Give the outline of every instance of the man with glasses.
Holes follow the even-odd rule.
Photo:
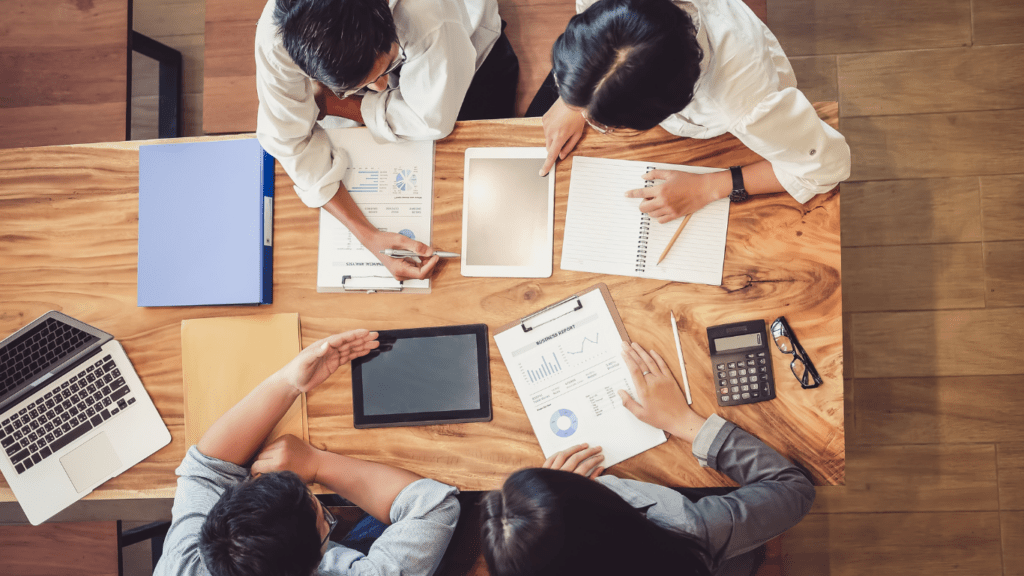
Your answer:
[[[378,141],[435,140],[449,135],[456,121],[513,116],[519,63],[503,31],[496,0],[269,0],[258,22],[255,45],[259,104],[256,133],[264,149],[278,160],[294,182],[299,197],[310,207],[323,207],[345,225],[397,279],[427,278],[437,261],[430,247],[398,234],[380,232],[367,221],[341,181],[349,163],[343,150],[333,149],[323,128],[365,124]],[[425,257],[421,264],[378,254],[386,248],[408,249]]]
[[[455,497],[457,489],[401,469],[315,449],[307,443],[287,434],[261,449],[261,445],[300,394],[311,391],[328,378],[338,367],[377,348],[377,333],[357,330],[329,336],[305,349],[287,365],[266,380],[212,425],[196,446],[191,447],[176,473],[179,477],[172,513],[172,524],[165,539],[163,553],[154,573],[158,575],[221,576],[307,576],[317,574],[397,574],[427,576],[434,572],[454,531],[461,507]],[[315,482],[337,493],[370,514],[369,532],[378,537],[373,546],[339,545],[329,540],[338,520],[308,491],[307,484]]]

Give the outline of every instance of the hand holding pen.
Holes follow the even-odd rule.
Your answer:
[[[408,250],[387,248],[389,249],[382,250],[378,253],[394,258],[415,258],[421,256],[414,251]],[[460,254],[451,252],[438,251],[434,251],[433,255],[442,258],[456,258],[460,257]]]

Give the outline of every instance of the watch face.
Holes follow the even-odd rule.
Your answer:
[[[729,197],[731,202],[741,202],[747,200],[749,195],[745,189],[741,188],[740,189],[736,189],[731,192]]]

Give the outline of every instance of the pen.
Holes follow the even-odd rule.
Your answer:
[[[674,243],[690,219],[692,217],[693,213],[686,215],[679,227],[672,237],[659,258],[656,265],[660,264],[664,259],[674,244]]]
[[[414,252],[409,250],[388,248],[379,252],[381,253],[394,258],[418,257],[419,255]],[[451,252],[435,251],[434,254],[442,258],[456,258],[460,257],[460,254]]]
[[[688,405],[692,405],[692,400],[684,363],[681,348],[674,312],[670,311],[671,321],[671,326],[673,333],[679,361],[682,375],[686,400]]]

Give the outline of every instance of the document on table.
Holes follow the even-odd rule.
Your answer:
[[[656,262],[679,226],[681,219],[661,224],[638,210],[642,199],[624,197],[627,190],[653,186],[656,182],[642,180],[643,174],[655,169],[667,169],[698,173],[716,172],[721,169],[702,167],[575,156],[573,160],[563,246],[560,265],[562,269],[715,285],[721,285],[723,272],[730,203],[728,198],[715,201],[695,212],[660,266]]]
[[[332,144],[348,153],[350,165],[343,178],[343,182],[352,198],[373,225],[382,231],[399,233],[429,245],[431,234],[433,158],[434,144],[431,140],[381,144],[376,143],[367,128],[334,128],[326,132]],[[374,254],[364,247],[347,228],[325,210],[321,208],[317,282],[317,292],[341,292],[355,290],[402,290],[408,292],[430,292],[430,279],[397,281]]]
[[[590,290],[516,323],[493,336],[545,456],[581,443],[602,447],[606,459],[601,465],[608,467],[665,442],[666,438],[662,431],[640,421],[623,406],[617,390],[624,389],[636,399],[636,391],[621,354],[621,344],[626,335],[609,308],[606,288]]]

